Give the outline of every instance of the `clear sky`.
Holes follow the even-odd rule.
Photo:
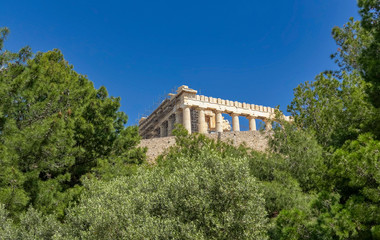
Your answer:
[[[274,107],[280,104],[280,109],[285,111],[293,96],[293,90],[299,83],[313,79],[315,75],[322,71],[335,68],[334,62],[328,57],[338,48],[331,36],[331,27],[342,26],[351,16],[358,18],[356,0],[283,0],[261,1],[256,0],[214,1],[197,0],[187,1],[68,1],[29,1],[7,1],[0,4],[0,26],[10,27],[11,33],[5,47],[12,50],[16,50],[25,45],[30,45],[34,51],[47,51],[58,47],[78,73],[87,75],[97,88],[103,85],[108,89],[110,95],[121,97],[121,110],[129,115],[129,124],[136,124],[139,114],[147,113],[159,99],[176,87],[183,85],[199,90],[203,95]]]

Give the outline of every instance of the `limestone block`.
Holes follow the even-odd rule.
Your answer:
[[[196,95],[196,100],[200,100],[200,96],[198,95]]]
[[[245,109],[247,105],[244,101],[242,104],[243,109],[244,107]]]
[[[217,101],[218,104],[222,104],[222,99],[220,98],[218,98]]]
[[[206,96],[205,95],[204,101],[209,102],[209,98]]]
[[[259,111],[263,111],[263,106],[260,105],[259,107]]]
[[[177,92],[179,92],[183,90],[184,89],[188,89],[189,87],[185,85],[180,86],[177,90]]]
[[[205,96],[203,95],[201,95],[200,98],[201,101],[204,101],[205,100]]]
[[[239,102],[235,101],[234,104],[235,107],[239,107]]]
[[[238,102],[238,107],[241,108],[242,108],[242,103]]]
[[[221,103],[223,105],[227,104],[226,103],[226,100],[222,100]]]

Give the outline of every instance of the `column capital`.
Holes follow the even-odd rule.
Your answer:
[[[229,114],[231,117],[236,116],[240,116],[240,114],[236,113],[235,114],[234,112]]]

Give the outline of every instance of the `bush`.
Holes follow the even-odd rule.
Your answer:
[[[205,147],[195,155],[187,157],[173,155],[169,155],[169,159],[149,169],[141,168],[137,174],[130,177],[121,177],[109,182],[93,181],[87,181],[86,185],[88,189],[83,195],[80,204],[68,212],[67,220],[68,228],[66,230],[67,238],[77,237],[84,239],[203,239],[266,239],[266,220],[265,204],[260,184],[251,176],[247,159],[230,157],[221,157],[221,153]]]

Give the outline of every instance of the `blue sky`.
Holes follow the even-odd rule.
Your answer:
[[[324,70],[337,68],[329,57],[337,48],[331,36],[331,27],[341,26],[352,16],[358,19],[356,0],[286,0],[260,1],[256,0],[220,1],[79,1],[44,1],[8,1],[0,6],[0,26],[10,27],[11,33],[5,47],[14,51],[25,45],[30,45],[34,51],[47,51],[57,47],[64,53],[65,57],[79,73],[87,75],[97,88],[103,85],[108,89],[110,95],[121,97],[121,109],[129,115],[129,124],[136,124],[139,114],[147,113],[158,99],[168,93],[174,88],[184,84],[199,91],[204,95],[274,107],[280,104],[280,109],[284,111],[293,98],[293,90],[299,83],[313,79],[315,75]]]

